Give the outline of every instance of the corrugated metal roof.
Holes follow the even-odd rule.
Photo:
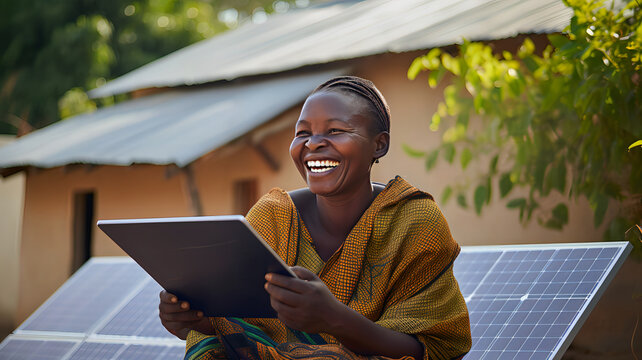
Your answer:
[[[236,29],[177,51],[91,91],[91,96],[100,97],[146,88],[197,84],[252,75],[279,72],[304,66],[388,52],[401,52],[443,46],[459,42],[463,37],[472,40],[488,40],[506,38],[522,33],[545,33],[562,31],[573,13],[559,0],[369,0],[365,1],[342,1],[272,16],[263,24],[248,23]]]
[[[64,120],[20,138],[15,142],[0,148],[0,168],[9,168],[29,166],[48,168],[76,163],[126,165],[134,163],[187,165],[201,156],[241,136],[302,101],[319,84],[331,77],[345,72],[338,70],[297,75],[282,76],[276,79],[220,85],[208,88],[175,90],[122,103],[87,114]]]

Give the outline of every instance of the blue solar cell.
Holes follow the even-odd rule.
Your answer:
[[[46,360],[57,360],[62,358],[78,343],[69,341],[55,341],[33,340],[20,339],[10,336],[0,344],[0,359],[7,360],[29,360],[33,359]]]
[[[461,291],[465,297],[471,295],[485,275],[495,263],[501,254],[500,252],[490,253],[468,253],[462,252],[453,265],[453,269]]]
[[[46,302],[18,330],[86,333],[123,300],[123,296],[127,295],[149,276],[134,262],[93,262],[84,266],[58,291]]]
[[[119,360],[155,360],[168,359],[174,360],[182,358],[185,352],[183,347],[173,346],[143,345],[128,345],[125,349],[116,359]]]
[[[126,345],[121,344],[105,343],[85,342],[72,353],[70,360],[88,360],[111,359]]]
[[[147,284],[121,309],[113,317],[97,334],[106,335],[140,336],[145,337],[155,337],[174,338],[174,336],[164,329],[160,322],[158,314],[159,292],[163,289],[157,283],[150,278]]]

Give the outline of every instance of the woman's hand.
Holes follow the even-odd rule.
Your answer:
[[[338,320],[342,311],[346,306],[338,301],[323,282],[313,272],[298,266],[291,269],[300,278],[294,278],[272,273],[266,275],[266,281],[265,288],[270,295],[271,305],[278,314],[278,318],[288,326],[294,329],[311,333],[332,333],[338,325]]]
[[[364,355],[381,355],[394,358],[410,355],[417,359],[423,359],[423,347],[416,338],[378,325],[337,300],[323,282],[313,273],[302,267],[291,268],[299,278],[297,279],[276,274],[267,274],[265,287],[270,295],[272,307],[277,311],[279,319],[291,328],[311,333],[326,333],[332,335],[344,346],[356,353]]]
[[[185,340],[190,330],[194,330],[207,335],[214,335],[214,330],[208,318],[203,316],[202,311],[191,310],[188,302],[178,300],[176,296],[163,290],[160,293],[159,315],[162,325],[171,333],[181,339]]]

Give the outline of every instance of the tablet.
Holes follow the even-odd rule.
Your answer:
[[[129,255],[155,280],[167,291],[176,295],[181,300],[188,301],[192,309],[202,310],[206,316],[247,317],[264,318],[278,316],[271,307],[268,293],[264,290],[265,274],[270,272],[297,277],[294,273],[250,225],[243,216],[202,216],[191,217],[109,220],[99,220],[97,226]]]

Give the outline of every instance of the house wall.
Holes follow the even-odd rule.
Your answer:
[[[187,189],[186,178],[182,172],[162,166],[137,165],[128,167],[102,166],[94,168],[72,167],[29,172],[27,177],[20,271],[21,275],[17,319],[22,321],[59,286],[69,277],[72,248],[72,198],[76,191],[93,190],[96,194],[96,219],[179,216],[194,215]],[[466,181],[474,185],[482,166],[463,173],[457,166],[441,162],[429,173],[424,170],[423,160],[411,158],[402,151],[402,143],[417,149],[427,150],[437,145],[441,135],[428,129],[430,115],[436,110],[443,89],[429,89],[425,74],[413,82],[406,78],[406,71],[413,58],[422,52],[373,56],[355,62],[354,74],[373,80],[388,100],[392,113],[392,141],[389,154],[373,167],[373,181],[385,182],[399,174],[420,188],[433,193],[438,201],[445,185]],[[277,186],[288,190],[305,186],[287,153],[301,105],[297,105],[265,126],[224,148],[205,155],[191,166],[205,215],[231,214],[234,208],[233,191],[235,181],[254,178],[258,181],[260,195]],[[506,210],[507,199],[499,199],[495,190],[493,200],[480,217],[471,209],[463,210],[452,202],[441,206],[456,240],[462,245],[575,242],[595,241],[601,239],[602,229],[593,228],[591,211],[585,199],[570,204],[570,220],[563,231],[548,230],[538,226],[536,220],[526,226],[519,224],[517,212]],[[122,255],[121,251],[96,228],[93,241],[93,256]],[[258,142],[271,154],[279,165],[279,170],[273,170],[252,145]],[[514,49],[515,41],[496,42],[498,48]],[[561,198],[545,200],[542,206],[553,208]],[[633,301],[628,301],[621,309],[633,308]],[[635,273],[640,267],[634,264],[629,267]],[[624,318],[621,323],[628,326],[629,319]],[[512,195],[520,195],[516,189]]]
[[[16,295],[18,290],[19,256],[20,233],[23,210],[24,188],[24,174],[19,174],[8,178],[0,178],[0,290],[0,337],[0,341],[15,328],[15,316],[18,299]],[[0,135],[0,147],[5,145],[14,140],[15,136]]]

